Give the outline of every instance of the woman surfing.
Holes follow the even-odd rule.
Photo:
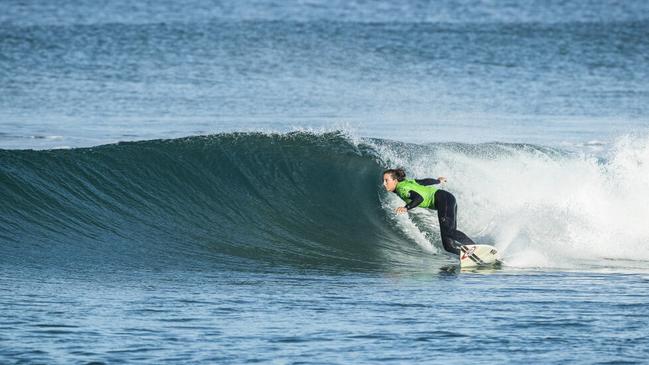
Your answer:
[[[440,227],[442,244],[446,251],[459,255],[461,250],[453,243],[456,241],[463,245],[476,245],[466,234],[456,229],[457,223],[456,221],[457,211],[456,199],[451,193],[432,186],[446,181],[446,177],[419,179],[406,179],[406,175],[404,169],[389,169],[383,172],[383,184],[388,192],[394,192],[407,203],[404,207],[395,208],[397,213],[404,213],[416,207],[427,208],[437,210]]]

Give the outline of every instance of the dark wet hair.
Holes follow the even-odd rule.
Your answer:
[[[392,178],[393,178],[401,182],[401,181],[405,180],[406,176],[405,170],[402,168],[398,168],[394,169],[389,169],[384,171],[382,175],[389,174],[390,174]]]

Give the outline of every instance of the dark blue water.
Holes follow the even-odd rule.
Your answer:
[[[245,363],[249,362],[300,363],[439,363],[517,363],[528,361],[547,363],[646,363],[648,343],[646,335],[649,324],[643,312],[647,305],[647,277],[638,275],[547,272],[515,272],[486,274],[390,273],[375,275],[349,273],[325,274],[314,272],[305,273],[267,274],[182,271],[150,272],[138,270],[117,275],[82,277],[59,275],[39,280],[4,281],[7,275],[3,273],[3,290],[12,294],[2,296],[3,362],[52,363],[152,363]]]
[[[534,1],[493,4],[476,1],[412,2],[407,4],[336,2],[291,3],[277,2],[239,2],[235,4],[195,1],[186,4],[113,2],[101,4],[67,1],[58,4],[4,1],[0,17],[0,111],[3,124],[0,147],[75,147],[127,140],[185,136],[230,131],[288,131],[301,128],[349,130],[360,135],[421,142],[488,142],[578,143],[606,139],[647,127],[649,28],[647,4],[640,1],[618,2],[539,3]]]
[[[441,2],[224,2],[195,0],[183,3],[161,2],[9,1],[0,4],[0,363],[281,363],[582,363],[586,364],[647,363],[647,323],[644,313],[649,292],[649,137],[649,4],[640,1],[520,2],[445,1]],[[443,187],[458,197],[458,226],[477,241],[497,245],[506,263],[499,269],[460,271],[456,258],[442,252],[436,213],[419,208],[398,217],[393,210],[404,203],[381,188],[381,171],[400,165],[413,177],[448,177]]]

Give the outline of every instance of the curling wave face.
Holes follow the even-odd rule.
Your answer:
[[[383,255],[382,248],[399,250],[400,233],[384,221],[386,216],[377,202],[381,168],[375,155],[361,144],[356,144],[338,133],[318,135],[303,133],[272,135],[253,133],[125,143],[82,149],[41,151],[1,151],[0,188],[2,192],[0,234],[3,260],[35,264],[72,265],[122,264],[145,267],[200,265],[251,269],[280,265],[372,269],[391,264]]]
[[[641,223],[649,220],[648,141],[638,137],[621,139],[604,159],[530,145],[492,144],[471,145],[453,144],[418,145],[378,139],[355,140],[339,132],[319,134],[301,133],[281,134],[240,133],[113,144],[91,148],[46,151],[0,150],[0,261],[5,265],[78,268],[157,268],[256,270],[291,268],[312,268],[354,270],[383,270],[429,265],[449,262],[440,250],[435,212],[420,209],[407,216],[395,216],[391,210],[401,202],[381,189],[380,173],[387,166],[404,166],[413,177],[449,176],[447,188],[459,198],[459,227],[479,242],[495,243],[514,267],[555,267],[577,262],[607,266],[646,266],[649,229]]]

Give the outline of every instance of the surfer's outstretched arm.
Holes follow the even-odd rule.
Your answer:
[[[421,185],[434,185],[439,184],[446,181],[446,178],[444,177],[438,177],[438,179],[429,178],[421,179],[415,179],[416,182]]]
[[[440,183],[440,180],[431,178],[427,178],[423,179],[415,179],[416,182],[421,185],[435,185]]]
[[[405,212],[418,206],[424,201],[424,199],[421,195],[416,192],[411,190],[409,194],[410,203],[406,204],[404,207],[400,207],[396,209],[397,214],[398,213],[405,213]]]

